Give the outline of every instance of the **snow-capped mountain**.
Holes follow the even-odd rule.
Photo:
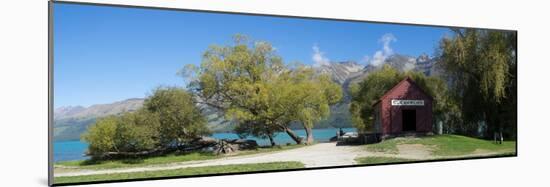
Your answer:
[[[355,62],[351,61],[333,62],[327,65],[322,65],[316,68],[318,72],[323,73],[327,73],[331,75],[334,81],[340,84],[344,84],[351,79],[357,81],[359,81],[355,79],[361,79],[365,77],[371,72],[375,71],[382,67],[385,64],[389,65],[397,70],[402,72],[409,71],[413,71],[422,72],[429,76],[435,73],[433,72],[441,71],[436,64],[436,59],[431,58],[427,55],[424,54],[417,57],[410,56],[397,54],[395,54],[386,58],[384,62],[380,65],[376,66],[369,64],[365,66]]]
[[[364,66],[357,63],[353,61],[343,61],[341,62],[337,62],[331,63],[327,65],[322,65],[319,67],[317,67],[317,71],[321,73],[327,73],[331,75],[334,81],[339,82],[337,83],[343,84],[346,80],[359,74],[361,74],[361,72],[364,68]]]

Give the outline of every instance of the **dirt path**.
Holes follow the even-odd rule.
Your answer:
[[[229,157],[211,160],[193,161],[176,163],[168,165],[151,166],[127,168],[98,170],[82,170],[66,172],[59,172],[55,173],[55,177],[66,176],[72,176],[119,173],[166,170],[194,167],[221,165],[259,163],[293,161],[297,161],[303,163],[307,167],[315,167],[334,166],[351,165],[356,164],[354,159],[358,156],[366,156],[364,148],[357,146],[336,146],[336,143],[319,143],[314,145],[295,149],[271,153],[263,153],[251,155]]]

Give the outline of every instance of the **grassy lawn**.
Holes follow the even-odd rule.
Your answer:
[[[438,135],[440,136],[423,137],[406,143],[417,144],[421,144],[429,146],[436,146],[432,153],[437,156],[457,156],[474,153],[477,150],[497,153],[498,154],[511,154],[515,153],[516,141],[504,141],[503,144],[496,144],[489,140],[485,140],[474,138],[457,135]]]
[[[458,156],[472,154],[477,150],[481,152],[489,152],[494,153],[497,155],[512,155],[517,151],[515,150],[516,142],[514,141],[504,141],[503,144],[495,144],[491,141],[457,135],[437,135],[433,136],[429,136],[416,138],[398,138],[386,140],[375,144],[365,145],[366,149],[370,151],[387,153],[392,154],[398,154],[397,145],[404,144],[421,144],[430,147],[434,156]]]
[[[400,158],[392,157],[361,157],[355,159],[358,163],[359,164],[371,164],[390,163],[394,163],[405,162],[414,161],[416,160]]]
[[[368,151],[378,152],[382,152],[392,154],[397,154],[398,152],[398,150],[396,146],[398,142],[394,139],[389,139],[391,140],[388,140],[373,144],[369,144],[365,146]]]
[[[103,181],[113,180],[132,179],[163,177],[184,176],[188,176],[206,174],[219,174],[226,173],[247,172],[258,171],[277,170],[290,169],[303,168],[304,164],[297,162],[274,162],[270,163],[243,164],[231,165],[213,166],[188,168],[171,170],[151,171],[143,172],[121,173],[112,174],[90,175],[83,176],[61,177],[54,177],[54,184],[82,182]]]
[[[164,164],[174,163],[179,162],[192,161],[213,159],[225,157],[230,156],[245,155],[270,152],[279,151],[302,147],[305,145],[289,145],[287,146],[278,146],[271,148],[270,147],[264,148],[259,148],[255,150],[251,150],[241,151],[236,154],[230,155],[216,155],[211,153],[201,152],[196,152],[184,154],[171,154],[160,156],[145,158],[126,159],[120,160],[112,160],[96,161],[92,160],[74,161],[70,161],[56,162],[55,165],[58,166],[69,166],[69,169],[110,169],[114,168],[135,167],[151,165]],[[61,168],[56,168],[56,170],[63,169]]]

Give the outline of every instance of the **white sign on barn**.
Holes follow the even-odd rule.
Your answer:
[[[391,101],[391,105],[394,106],[424,106],[424,100],[398,100],[394,99],[392,100]]]

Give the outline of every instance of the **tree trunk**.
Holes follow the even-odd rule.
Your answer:
[[[295,134],[295,132],[293,132],[290,128],[282,126],[282,127],[285,131],[297,144],[301,144],[302,142],[302,138]]]
[[[306,143],[304,144],[309,145],[313,144],[314,139],[313,136],[312,129],[310,127],[306,127],[304,128],[305,130],[307,139],[306,137]]]
[[[274,140],[272,135],[268,135],[268,137],[270,141],[272,147],[275,146],[276,146],[276,144]]]
[[[504,140],[503,135],[503,126],[502,121],[499,115],[497,118],[497,120],[499,135],[500,139],[499,144],[502,144]]]

